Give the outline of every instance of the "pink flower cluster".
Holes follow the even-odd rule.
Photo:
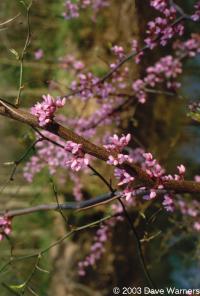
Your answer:
[[[109,6],[109,0],[93,0],[92,3],[92,7],[95,13],[96,13],[101,9]]]
[[[51,95],[47,94],[49,95],[43,95],[43,102],[39,103],[38,103],[33,107],[31,109],[31,113],[37,117],[39,122],[39,125],[43,127],[49,124],[53,121],[54,115],[57,109],[63,107],[65,104],[66,99],[59,99],[61,98],[54,99]]]
[[[155,9],[162,12],[166,9],[168,5],[168,1],[166,0],[151,0],[150,3],[151,6]]]
[[[116,45],[111,48],[112,52],[116,55],[119,60],[121,60],[125,55],[124,48],[121,46]]]
[[[199,21],[200,19],[200,1],[199,1],[195,4],[194,9],[195,7],[195,12],[191,17],[193,21]]]
[[[72,91],[78,94],[81,99],[81,100],[85,101],[90,99],[96,97],[99,99],[107,99],[110,94],[115,92],[116,88],[115,89],[114,83],[117,83],[118,88],[122,85],[124,77],[123,72],[121,76],[117,73],[117,77],[113,76],[111,83],[107,82],[101,83],[99,83],[99,78],[94,75],[90,72],[86,72],[88,73],[79,73],[76,78],[77,79],[73,80],[70,87]],[[103,103],[105,102],[100,102]]]
[[[136,54],[134,58],[136,63],[138,64],[141,60],[141,59],[144,54],[144,52],[143,51],[139,52],[140,50],[138,43],[139,42],[135,39],[133,39],[130,44],[131,46],[131,51],[136,53],[134,54]],[[118,59],[118,61],[119,63],[121,59],[122,60],[125,56],[125,51],[123,47],[121,46],[116,45],[111,48],[111,49],[114,54],[115,54]]]
[[[10,235],[11,231],[11,219],[7,218],[9,217],[4,216],[0,216],[0,241],[4,239],[5,236]]]
[[[91,72],[85,74],[83,73],[79,73],[76,80],[72,81],[71,86],[71,90],[78,93],[79,91],[79,96],[80,96],[82,100],[86,100],[90,99],[93,95],[93,91],[99,80],[98,78],[94,76]]]
[[[70,178],[73,182],[74,183],[73,186],[73,194],[75,198],[76,201],[81,201],[83,198],[83,191],[82,193],[83,186],[81,182],[80,176],[79,176],[73,172],[70,172],[69,177],[70,175]]]
[[[150,5],[155,9],[162,13],[162,17],[156,17],[155,20],[151,21],[147,24],[148,28],[146,32],[147,33],[147,37],[145,40],[145,42],[150,49],[152,49],[160,43],[163,46],[165,46],[169,40],[173,38],[176,35],[182,36],[183,34],[184,28],[182,24],[172,25],[176,18],[177,12],[175,8],[169,6],[168,1],[163,0],[151,0]]]
[[[158,160],[154,159],[151,153],[144,153],[143,156],[145,160],[142,165],[142,167],[151,178],[160,178],[164,175],[165,171],[157,161]]]
[[[136,154],[136,152],[128,155],[121,153],[123,149],[127,146],[131,138],[130,133],[126,136],[122,136],[121,138],[116,135],[109,138],[109,144],[103,146],[109,151],[118,155],[116,156],[110,155],[107,163],[111,165],[118,166],[126,161],[132,163],[140,163],[142,169],[153,179],[157,180],[157,184],[150,190],[149,194],[142,197],[146,200],[154,199],[157,195],[157,189],[163,189],[162,181],[173,180],[179,180],[183,178],[185,173],[185,168],[182,164],[177,167],[179,174],[173,175],[165,175],[165,171],[155,158],[154,159],[151,153],[144,153],[144,151],[140,149]],[[135,192],[133,185],[134,177],[132,176],[123,169],[115,168],[114,173],[115,176],[118,181],[118,186],[123,186],[123,193],[126,197],[126,201],[130,201]],[[173,201],[171,195],[167,194],[164,197],[163,205],[167,211],[173,211]],[[144,186],[139,189],[146,189]]]
[[[61,60],[61,66],[69,69],[76,70],[76,77],[71,83],[70,88],[73,94],[74,94],[83,101],[87,101],[95,98],[99,106],[95,114],[93,114],[89,120],[92,126],[92,121],[98,121],[97,118],[102,117],[106,119],[106,114],[110,113],[110,109],[115,108],[116,104],[123,102],[124,99],[121,95],[117,96],[117,90],[125,89],[128,85],[128,79],[129,71],[128,67],[124,67],[118,71],[114,72],[109,82],[107,81],[101,82],[101,80],[91,72],[79,72],[84,65],[81,61],[77,61],[78,65],[81,69],[75,69],[75,63],[73,58],[69,56],[69,60],[67,57]],[[124,51],[122,47],[118,46],[114,46],[113,50],[120,53],[120,57]],[[118,61],[115,63],[111,63],[109,68],[113,69],[116,65]],[[69,97],[69,98],[73,98],[73,95]],[[115,113],[112,114],[115,116]]]
[[[42,160],[37,157],[39,156],[32,156],[26,164],[23,170],[23,175],[26,180],[31,183],[33,179],[34,176],[38,173],[44,168],[45,164]],[[47,152],[46,148],[45,149]]]
[[[72,0],[67,0],[65,3],[65,12],[63,14],[64,18],[67,19],[75,18],[79,17],[79,8],[77,4],[72,2],[70,1]]]
[[[200,53],[200,34],[192,34],[190,39],[189,39],[184,42],[179,41],[181,40],[176,41],[173,45],[173,47],[176,51],[176,55],[180,57],[194,57],[198,54]]]
[[[118,179],[119,181],[118,186],[121,186],[125,184],[128,184],[134,181],[135,178],[129,174],[123,169],[116,168],[114,172],[114,174],[117,180]]]
[[[68,20],[69,19],[75,18],[79,17],[80,11],[80,10],[85,9],[88,7],[91,7],[94,12],[94,15],[101,9],[108,6],[108,1],[106,0],[79,0],[75,3],[74,4],[73,0],[67,0],[65,3],[65,11],[63,14],[64,18]]]
[[[122,137],[117,136],[119,135],[114,134],[113,136],[109,137],[108,141],[110,142],[106,145],[103,146],[110,152],[113,151],[118,152],[122,151],[129,143],[131,139],[131,135],[130,134],[124,135],[122,135]]]
[[[162,182],[161,184],[161,179],[165,172],[165,171],[161,166],[156,159],[154,159],[151,153],[143,153],[143,160],[141,164],[142,169],[152,178],[156,179],[157,180],[157,184],[151,189],[150,190],[149,194],[144,195],[143,198],[143,199],[148,200],[154,199],[157,195],[157,189],[162,189],[163,187]],[[142,189],[146,189],[145,187]]]
[[[136,179],[124,170],[123,169],[115,168],[114,173],[115,178],[118,180],[118,186],[123,186],[123,195],[125,196],[125,200],[128,202],[131,202],[131,199],[134,195],[134,189],[132,188],[133,182]]]
[[[185,201],[183,200],[179,200],[178,203],[178,205],[182,213],[182,214],[191,216],[192,217],[197,217],[199,215],[200,205],[198,201],[194,200],[189,204]]]
[[[143,58],[144,53],[142,50],[141,52],[138,44],[138,41],[134,39],[131,41],[131,48],[132,52],[139,53],[135,56],[134,60],[135,59],[136,64],[139,64],[141,60],[142,56]]]
[[[67,55],[63,57],[59,58],[59,62],[62,69],[68,69],[66,70],[72,69],[76,71],[80,71],[85,67],[84,63],[80,60],[77,60],[74,56],[70,54],[71,55]]]
[[[125,67],[119,71],[114,72],[111,79],[113,90],[116,88],[120,90],[120,89],[124,89],[126,88],[128,84],[127,85],[127,80],[129,72],[129,68],[127,67]],[[119,61],[119,59],[117,62],[113,63],[110,64],[111,71],[113,69],[114,69]]]
[[[166,211],[173,212],[174,210],[174,202],[172,197],[173,196],[169,194],[165,194],[164,197],[164,201],[162,203],[164,207],[166,210]]]
[[[94,266],[96,263],[102,256],[105,251],[105,244],[108,240],[111,235],[111,228],[115,225],[115,221],[110,220],[110,221],[107,222],[97,230],[96,234],[94,238],[94,242],[92,246],[91,245],[90,253],[84,260],[79,262],[78,265],[78,273],[80,276],[84,276],[86,273],[85,269],[89,267],[90,266]]]
[[[195,182],[200,182],[200,175],[196,175],[194,178]]]
[[[186,217],[186,221],[188,225],[188,217],[190,217],[190,221],[189,221],[192,225],[194,230],[199,231],[200,231],[200,204],[197,200],[193,200],[189,202],[181,199],[177,202],[178,206],[178,207],[183,215],[183,217]]]
[[[109,125],[114,121],[117,125],[119,121],[120,123],[119,112],[113,112],[116,108],[116,106],[120,106],[123,103],[124,99],[123,97],[114,97],[114,100],[111,96],[107,98],[107,90],[110,89],[106,87],[99,88],[99,96],[95,97],[97,110],[93,110],[94,106],[93,104],[91,115],[90,113],[85,116],[79,117],[75,117],[71,118],[69,117],[64,120],[65,125],[69,126],[77,133],[82,136],[86,138],[90,138],[95,136],[98,132],[101,127],[105,127]],[[103,141],[98,137],[96,139],[97,143],[101,143]],[[90,109],[89,106],[90,101],[87,101],[88,110]],[[95,94],[91,99],[91,103],[93,103]],[[97,86],[92,89],[97,91]],[[84,99],[80,95],[80,100]],[[106,135],[102,135],[103,139]]]
[[[50,139],[50,141],[45,140],[41,141],[36,144],[36,155],[33,155],[26,164],[24,168],[24,174],[23,172],[24,177],[28,182],[32,182],[35,175],[41,171],[46,167],[48,168],[50,174],[52,175],[59,172],[60,169],[64,169],[66,172],[66,163],[71,164],[73,156],[71,154],[71,149],[67,152],[64,148],[66,143],[57,136],[52,134],[47,131],[42,131],[44,136]],[[81,193],[82,186],[81,181],[79,176],[70,170],[68,175],[71,180],[74,184],[73,189],[73,193],[76,200],[79,201],[82,199],[82,191]],[[51,142],[51,140],[60,144],[63,148],[56,145]],[[61,179],[60,177],[60,181],[62,181]],[[64,182],[66,181],[64,178]]]
[[[119,137],[115,134],[114,136],[109,137],[108,141],[110,142],[106,145],[103,146],[110,152],[115,153],[116,156],[110,155],[108,160],[107,163],[115,166],[120,165],[126,162],[132,163],[133,162],[133,158],[129,155],[125,154],[122,153],[124,148],[128,145],[131,139],[131,135],[130,134],[124,135],[121,136],[123,137]],[[118,181],[118,186],[124,186],[123,192],[125,196],[127,201],[131,198],[133,193],[132,184],[135,178],[128,173],[123,169],[115,168],[114,173],[115,176]]]
[[[41,49],[39,49],[35,51],[34,54],[35,60],[39,60],[43,58],[44,54],[43,50]]]
[[[131,135],[129,134],[125,136],[123,135],[120,139],[115,133],[115,135],[109,138],[109,144],[103,146],[110,152],[112,152],[112,154],[116,154],[116,156],[110,155],[107,162],[108,164],[116,166],[124,163],[125,162],[132,162],[132,158],[128,155],[121,153],[124,148],[125,147],[127,146],[131,138]]]
[[[58,146],[51,142],[52,141],[56,142],[64,147],[65,143],[63,140],[62,140],[57,136],[47,131],[44,131],[41,133],[51,141],[44,140],[37,143],[35,147],[36,149],[36,155],[33,155],[26,164],[24,168],[24,175],[25,179],[29,182],[32,182],[34,176],[41,171],[44,167],[48,168],[50,174],[54,174],[58,168],[66,168],[65,164],[66,158],[66,152],[63,148]]]
[[[85,154],[82,149],[82,144],[78,144],[71,141],[68,141],[65,146],[65,149],[66,151],[71,153],[72,154],[70,158],[69,156],[66,161],[66,166],[77,172],[78,171],[86,167],[89,163],[89,159]]]
[[[174,176],[165,174],[165,169],[160,165],[156,159],[154,159],[151,153],[145,153],[144,154],[142,150],[138,152],[143,154],[142,155],[143,159],[138,158],[137,162],[139,162],[143,170],[152,178],[156,180],[156,184],[155,184],[154,188],[150,189],[150,193],[147,195],[142,196],[145,200],[149,200],[154,199],[157,195],[157,190],[159,189],[163,189],[163,182],[169,180],[179,180],[184,178],[185,170],[186,172],[185,166],[181,164],[181,165],[177,166],[178,172],[179,173],[174,175]],[[174,209],[172,195],[167,193],[164,197],[163,205],[167,211],[171,211]],[[133,161],[135,162],[135,159],[133,157]],[[144,188],[140,188],[142,189],[146,189],[145,186]]]
[[[175,174],[173,177],[171,174],[163,176],[162,179],[163,181],[174,180],[178,181],[179,180],[183,179],[185,174],[186,170],[185,166],[181,164],[182,165],[179,165],[177,166],[178,174]]]
[[[133,81],[132,87],[139,102],[141,103],[145,103],[147,99],[147,97],[148,87],[153,88],[158,84],[162,84],[165,83],[166,87],[173,90],[177,89],[180,85],[180,84],[173,80],[177,78],[178,74],[179,76],[182,72],[182,65],[180,61],[176,58],[174,58],[170,55],[160,59],[155,65],[147,68],[146,70],[147,76],[143,79],[139,79],[134,82]]]

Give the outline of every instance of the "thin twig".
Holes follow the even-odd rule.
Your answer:
[[[91,86],[94,87],[105,82],[107,80],[120,68],[128,61],[142,52],[143,52],[149,49],[149,47],[150,46],[146,45],[137,51],[134,50],[127,55],[109,71],[101,78],[95,83]],[[178,17],[173,23],[172,21],[171,27],[173,27],[185,19],[186,20],[191,20],[191,17],[182,11],[182,13],[181,14],[181,10],[177,11],[180,13],[180,17]],[[81,93],[81,92],[86,90],[90,90],[92,88],[87,87],[83,87],[78,90],[72,92],[64,96],[61,97],[63,98],[67,98],[75,95]],[[154,40],[157,41],[160,39],[160,36],[159,36]],[[178,5],[177,8],[178,10]]]
[[[120,198],[118,199],[122,207],[124,215],[131,229],[135,239],[136,243],[136,247],[140,263],[146,278],[150,287],[155,288],[155,285],[152,280],[147,267],[145,261],[142,250],[142,248],[141,244],[140,239],[135,228],[131,218],[124,204]]]
[[[20,16],[20,13],[15,16],[16,17],[11,18],[8,20],[1,23],[0,22],[0,26],[3,26],[11,22]]]
[[[11,174],[9,178],[10,181],[13,181],[14,180],[14,176],[16,172],[17,168],[20,164],[29,154],[32,149],[34,149],[34,148],[38,142],[44,141],[43,140],[42,138],[38,138],[40,139],[35,140],[26,150],[19,159],[13,162],[14,166],[11,172]]]
[[[13,218],[19,216],[31,214],[36,212],[45,211],[58,211],[60,207],[61,211],[66,210],[86,210],[102,205],[109,203],[120,198],[124,198],[123,192],[118,191],[114,193],[113,192],[109,192],[91,199],[85,200],[78,202],[68,202],[61,204],[49,204],[45,204],[37,205],[32,207],[10,210],[5,211],[0,211],[0,215],[5,215],[6,217]],[[149,190],[148,190],[139,189],[135,190],[135,197],[143,196],[149,194]],[[156,193],[158,195],[162,195],[166,193],[166,190],[157,190]]]
[[[32,149],[34,149],[35,145],[39,142],[43,140],[44,139],[40,138],[36,140],[25,150],[25,151],[19,159],[12,162],[5,163],[8,165],[12,165],[13,167],[12,169],[9,177],[5,184],[3,185],[0,191],[1,194],[7,187],[10,183],[12,181],[14,181],[14,177],[16,173],[18,167],[21,163],[29,154]]]
[[[32,5],[32,1],[30,1],[30,4],[28,6],[24,5],[26,6],[26,10],[27,26],[27,34],[25,42],[20,58],[20,71],[19,84],[18,93],[15,104],[17,106],[19,106],[21,93],[24,86],[23,85],[23,67],[24,57],[26,53],[26,51],[30,43],[31,34],[30,25],[30,9]]]
[[[109,215],[96,221],[92,222],[88,224],[83,225],[79,227],[75,228],[69,232],[64,236],[53,243],[49,246],[45,248],[39,252],[32,254],[20,257],[13,257],[0,268],[0,273],[1,273],[10,265],[15,262],[16,262],[29,259],[32,258],[44,255],[47,252],[54,247],[60,244],[65,240],[77,232],[93,227],[117,216],[119,216],[119,214],[117,215]]]
[[[65,223],[66,227],[68,227],[68,221],[66,217],[63,212],[61,205],[59,202],[58,196],[57,189],[52,177],[50,177],[50,181],[52,184],[52,188],[56,199],[58,210],[62,217]]]
[[[103,181],[103,182],[108,188],[111,192],[112,194],[113,192],[113,194],[117,191],[113,189],[110,183],[106,180],[104,176],[98,172],[95,168],[90,165],[87,166],[93,171],[95,175],[99,177],[99,179]]]

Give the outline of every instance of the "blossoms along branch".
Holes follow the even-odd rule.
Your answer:
[[[89,181],[91,169],[109,191],[111,201],[119,190],[122,194],[116,199],[122,199],[126,209],[139,211],[141,205],[158,203],[161,209],[171,215],[177,213],[187,218],[187,226],[190,231],[196,233],[200,232],[200,202],[196,197],[191,199],[185,198],[185,194],[200,193],[200,175],[195,175],[193,179],[188,181],[185,176],[190,168],[181,163],[177,163],[176,171],[169,173],[164,166],[151,152],[140,146],[136,146],[137,139],[135,135],[129,132],[121,135],[120,128],[127,110],[134,106],[145,106],[152,98],[152,94],[159,92],[169,94],[171,100],[177,100],[178,90],[181,86],[179,79],[184,70],[183,64],[186,59],[194,59],[200,52],[200,35],[194,32],[188,37],[184,34],[188,22],[199,24],[200,16],[200,0],[195,3],[192,14],[187,13],[173,1],[161,0],[150,0],[149,5],[156,17],[147,23],[144,41],[141,46],[141,41],[134,39],[129,41],[128,50],[121,45],[115,44],[111,46],[110,51],[112,58],[108,71],[103,77],[99,77],[92,72],[88,70],[84,62],[71,55],[60,58],[59,63],[61,68],[70,72],[73,78],[69,86],[70,91],[69,95],[62,95],[55,97],[51,94],[42,94],[42,99],[37,102],[27,111],[22,108],[23,101],[20,102],[19,108],[11,104],[5,99],[0,99],[0,114],[26,124],[32,127],[36,140],[41,138],[44,140],[35,142],[35,152],[26,163],[23,169],[23,175],[27,182],[31,183],[36,175],[47,167],[50,175],[55,176],[59,173],[67,174],[73,185],[72,194],[77,204],[84,201],[84,186],[81,181],[83,176],[88,176]],[[106,251],[106,243],[112,236],[113,230],[117,223],[123,222],[125,218],[124,209],[121,203],[114,202],[109,205],[109,210],[115,218],[102,223],[96,233],[88,255],[77,264],[79,276],[85,276],[89,266],[95,266]],[[75,2],[68,0],[64,4],[63,21],[69,21],[73,18],[78,18],[83,11],[92,10],[92,18],[95,23],[99,13],[111,5],[109,0],[80,0]],[[137,79],[131,81],[131,68],[127,62],[131,60],[140,66],[147,55],[151,55],[159,47],[171,48],[173,53],[162,56],[154,63],[148,65]],[[0,241],[11,235],[14,228],[11,221],[15,216],[15,210],[11,217],[6,210],[0,217]],[[81,114],[75,117],[66,115],[75,100],[83,107]],[[97,159],[105,162],[106,169],[110,172],[109,181],[97,171],[98,164]],[[198,102],[189,107],[190,112],[197,114],[200,109]],[[40,49],[35,54],[35,59],[40,60],[45,56],[44,52]],[[90,104],[96,107],[90,112],[83,112]],[[27,214],[32,211],[21,209],[21,213]],[[138,190],[144,194],[138,194]],[[58,206],[52,208],[58,210]]]

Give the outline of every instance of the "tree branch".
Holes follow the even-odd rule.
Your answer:
[[[123,193],[119,191],[115,192],[116,193],[111,192],[86,200],[85,200],[78,202],[67,202],[62,204],[58,203],[54,204],[47,204],[39,205],[32,207],[19,209],[4,211],[0,211],[0,215],[3,215],[10,218],[30,214],[35,212],[44,211],[53,211],[74,210],[85,210],[93,208],[103,204],[106,204],[112,201],[117,200],[124,197]],[[149,190],[137,189],[134,196],[139,197],[139,196],[143,196],[149,194]],[[166,190],[158,190],[156,191],[157,195],[162,195],[166,193]]]
[[[55,121],[51,122],[53,123],[42,128],[62,138],[67,141],[72,141],[76,143],[81,144],[84,152],[91,155],[100,160],[107,161],[110,154],[104,147],[98,146],[80,136],[68,128],[63,126]],[[36,117],[28,112],[24,110],[16,108],[15,106],[9,103],[4,100],[0,99],[0,115],[6,116],[15,120],[26,124],[34,128],[41,128]],[[180,181],[170,180],[168,181],[163,181],[162,184],[166,190],[172,190],[176,192],[200,193],[200,183],[194,181],[178,180]],[[120,166],[130,173],[136,175],[140,181],[142,181],[144,185],[148,187],[152,187],[156,184],[156,180],[152,179],[145,171],[141,169],[138,165],[126,163]],[[117,156],[114,153],[113,156]]]

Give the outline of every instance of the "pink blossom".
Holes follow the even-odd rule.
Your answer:
[[[189,207],[187,211],[187,214],[192,217],[196,217],[198,213],[198,211],[194,208]]]
[[[85,8],[91,4],[91,0],[83,0],[81,1],[81,5],[84,9]]]
[[[73,182],[74,183],[73,190],[73,194],[75,198],[76,201],[81,201],[83,198],[83,191],[82,193],[83,183],[82,185],[80,176],[77,175],[79,174],[74,174],[72,171],[70,174],[70,178]]]
[[[121,139],[119,136],[115,134],[116,135],[114,135],[110,137],[109,136],[108,142],[109,140],[109,144],[103,146],[109,151],[118,151],[118,152],[122,151],[122,149],[128,145],[131,139],[131,135],[130,134],[124,135],[122,135]]]
[[[126,205],[128,203],[129,205],[132,204],[134,193],[135,192],[131,187],[127,186],[123,191],[123,195],[125,196]]]
[[[167,7],[167,1],[165,0],[151,0],[150,5],[157,10],[161,11],[162,13]]]
[[[194,9],[195,7],[195,12],[191,17],[193,21],[199,21],[200,19],[200,1],[199,1],[195,4]]]
[[[42,131],[42,134],[49,139],[56,142],[62,146],[60,147],[58,146],[49,141],[45,140],[38,142],[35,147],[36,149],[36,154],[31,157],[24,168],[24,175],[25,179],[29,182],[32,182],[34,176],[41,171],[44,167],[48,168],[50,174],[55,174],[56,171],[60,168],[66,169],[65,163],[66,159],[66,151],[61,147],[64,147],[66,142],[63,140],[59,138],[59,136],[53,134],[47,131]],[[35,138],[39,138],[38,134]]]
[[[125,147],[127,146],[131,139],[131,135],[130,134],[124,135],[123,134],[121,138],[117,136],[116,134],[114,135],[108,139],[109,144],[103,146],[108,150],[108,151],[114,153],[112,154],[116,154],[116,156],[110,155],[107,162],[108,164],[116,166],[119,165],[123,164],[125,162],[132,162],[132,158],[129,155],[121,153],[124,148]]]
[[[38,49],[38,50],[34,52],[34,55],[36,60],[40,60],[44,55],[44,53],[42,49]]]
[[[164,175],[165,171],[157,161],[158,160],[154,159],[151,153],[144,153],[143,156],[145,160],[142,164],[142,167],[150,177],[160,178],[161,177]]]
[[[115,45],[115,47],[114,45],[111,49],[116,56],[120,59],[122,59],[123,58],[125,54],[124,50],[122,46]]]
[[[89,159],[82,150],[82,144],[78,144],[71,141],[68,141],[65,146],[65,149],[66,151],[71,153],[72,154],[70,158],[70,156],[68,156],[65,163],[67,167],[69,167],[76,172],[88,166],[89,162]]]
[[[86,7],[91,7],[94,13],[93,15],[93,19],[95,20],[96,14],[99,10],[109,5],[109,2],[106,0],[80,0],[76,2],[78,3],[74,3],[73,0],[67,0],[65,3],[65,10],[63,14],[64,18],[68,20],[70,19],[79,17],[80,11],[81,10],[88,8]]]
[[[149,194],[144,195],[143,198],[143,199],[147,200],[151,200],[155,198],[157,194],[155,189],[151,189]]]
[[[69,0],[65,2],[65,13],[64,11],[63,15],[65,19],[77,18],[79,15],[79,9],[77,4],[76,3],[72,3],[71,0]]]
[[[173,58],[173,57],[169,55],[162,58],[153,66],[148,67],[146,70],[147,75],[142,79],[139,79],[133,82],[132,87],[139,102],[141,103],[145,103],[147,99],[147,94],[149,86],[151,88],[156,86],[156,85],[165,83],[166,87],[169,89],[176,90],[181,85],[174,81],[182,72],[182,65],[180,61],[176,58]]]
[[[129,174],[123,169],[120,169],[116,168],[114,174],[116,178],[120,181],[118,184],[118,186],[123,186],[121,185],[127,184],[133,182],[135,178]]]
[[[5,216],[0,216],[0,241],[4,239],[4,237],[10,235],[11,231],[11,219]]]
[[[198,216],[200,211],[200,203],[196,200],[194,200],[189,203],[183,200],[179,200],[178,203],[179,208],[182,214],[185,215],[190,216],[188,217],[195,219],[193,218],[197,219]]]
[[[187,40],[183,42],[179,41],[181,40],[176,41],[173,45],[173,47],[176,51],[176,55],[179,57],[186,56],[191,57],[195,57],[199,52],[200,54],[200,35],[198,34],[193,34],[190,36],[192,37]]]
[[[78,263],[78,273],[80,276],[84,276],[86,273],[86,268],[90,266],[94,266],[101,257],[102,257],[103,253],[105,253],[105,244],[111,236],[111,230],[115,223],[115,222],[111,220],[109,221],[108,221],[98,229],[95,235],[93,243],[90,249],[90,254],[86,256],[86,258]]]
[[[137,52],[138,50],[138,41],[135,39],[134,38],[131,42],[131,50]]]
[[[156,191],[152,189],[150,192],[150,199],[154,199],[156,196]]]
[[[125,162],[130,162],[130,163],[132,162],[132,158],[130,156],[123,154],[118,154],[117,157],[115,157],[111,155],[109,157],[107,162],[108,164],[116,166],[119,165],[123,164]]]
[[[162,14],[162,17],[156,17],[155,20],[148,22],[147,27],[148,27],[146,33],[147,33],[147,37],[145,40],[145,42],[150,49],[152,49],[160,43],[163,47],[167,44],[170,39],[177,35],[181,36],[183,33],[184,28],[182,24],[178,24],[173,26],[171,25],[172,23],[176,18],[177,13],[175,8],[170,6],[168,1],[163,0],[152,0],[150,3],[151,6]]]
[[[171,195],[167,194],[164,195],[164,200],[162,204],[163,204],[163,205],[166,210],[171,212],[174,211],[174,203]]]
[[[175,180],[178,181],[182,179],[184,175],[186,170],[185,166],[181,164],[182,165],[178,165],[177,167],[178,171],[179,174],[177,174],[179,175],[175,174],[172,176],[171,174],[167,175],[163,175],[162,178],[163,181]]]
[[[76,71],[77,72],[81,70],[85,67],[85,65],[81,60],[77,60],[73,55],[70,54],[59,58],[60,66],[63,69],[68,69],[66,70],[72,69]]]
[[[34,175],[35,175],[40,172],[45,165],[45,163],[41,161],[42,160],[35,156],[32,156],[29,161],[30,162],[27,162],[24,168],[24,174],[23,172],[24,177],[28,182],[32,182]]]
[[[182,165],[177,166],[177,168],[179,172],[180,175],[184,175],[186,170],[184,165],[180,164]]]
[[[195,181],[198,182],[200,182],[200,175],[196,175],[195,177]]]
[[[133,90],[134,90],[139,102],[141,103],[145,103],[146,101],[147,96],[145,90],[145,82],[143,80],[139,79],[135,81],[132,85]]]
[[[39,122],[39,125],[43,127],[49,124],[53,121],[54,115],[57,109],[63,107],[65,104],[66,99],[59,99],[61,98],[54,99],[51,95],[47,94],[49,95],[43,95],[43,102],[39,103],[38,103],[33,107],[31,109],[31,113],[37,117]]]
[[[148,161],[152,161],[153,159],[153,157],[151,153],[144,153],[143,155],[147,162]]]
[[[200,231],[200,222],[195,222],[193,226],[195,230]]]

